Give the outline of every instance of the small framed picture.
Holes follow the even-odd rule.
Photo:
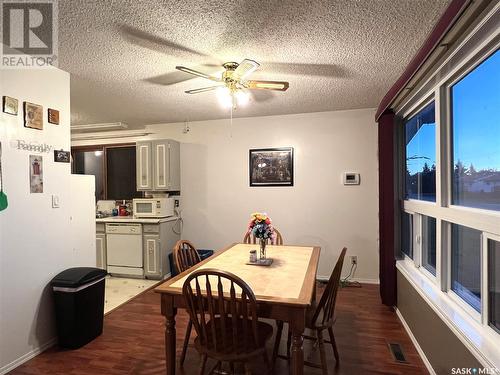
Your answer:
[[[68,151],[58,150],[54,150],[54,161],[56,162],[65,163],[69,163],[70,161],[70,152]]]
[[[24,126],[30,128],[41,130],[43,130],[43,106],[27,102],[24,102]]]
[[[294,182],[293,159],[293,147],[285,147],[283,148],[253,149],[249,150],[249,176],[250,186],[293,186]]]
[[[52,124],[59,125],[59,111],[54,109],[49,108],[48,111],[48,122]]]
[[[2,111],[5,113],[17,116],[18,112],[18,100],[14,98],[7,96],[3,96],[2,99]]]
[[[30,193],[43,193],[43,157],[38,155],[29,155],[30,165]]]

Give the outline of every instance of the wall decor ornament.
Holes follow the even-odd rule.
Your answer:
[[[54,160],[55,162],[66,163],[70,163],[70,152],[68,151],[58,150],[54,150]]]
[[[3,96],[2,99],[2,111],[5,113],[17,116],[18,112],[18,100],[14,98],[7,96]]]
[[[41,130],[43,130],[43,106],[27,102],[24,102],[24,126],[30,128]]]
[[[54,109],[49,108],[48,111],[48,122],[52,124],[59,125],[59,111]]]
[[[282,148],[250,149],[249,152],[249,176],[250,186],[293,186],[294,182],[293,167],[293,147],[284,147]]]
[[[29,155],[30,167],[30,193],[43,193],[43,157],[38,155]]]
[[[18,139],[10,142],[11,146],[12,147],[17,149],[18,150],[28,151],[42,153],[48,153],[55,148],[51,145],[43,143],[44,144],[40,144],[36,142],[28,142],[24,140]]]

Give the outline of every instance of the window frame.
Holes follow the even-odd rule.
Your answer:
[[[103,177],[102,175],[104,195],[103,199],[106,200],[111,199],[108,196],[107,171],[107,150],[114,148],[136,147],[136,143],[118,143],[116,144],[104,144],[96,145],[74,146],[71,147],[71,170],[74,174],[74,166],[73,161],[75,152],[95,151],[99,151],[103,152],[102,156],[102,169]]]
[[[448,264],[449,268],[446,274],[447,279],[446,284],[446,291],[452,300],[477,322],[480,323],[482,322],[484,313],[484,292],[483,294],[484,286],[483,254],[483,232],[481,232],[480,241],[480,261],[481,283],[480,287],[481,297],[481,311],[479,312],[470,305],[458,294],[452,289],[451,270],[451,263],[452,265],[451,257],[452,253],[451,246],[451,229],[453,224],[460,225],[455,223],[445,222],[446,229],[447,243],[449,247],[447,253],[448,260]]]
[[[437,143],[438,139],[437,134],[438,133],[437,126],[437,106],[438,104],[433,93],[428,93],[423,100],[416,103],[403,114],[402,119],[402,125],[405,129],[407,121],[416,115],[426,107],[434,101],[435,113],[435,132],[436,152],[438,150]],[[434,206],[438,205],[438,187],[437,183],[438,177],[438,154],[436,153],[436,198],[435,202],[417,199],[405,199],[404,197],[406,193],[406,183],[405,178],[402,179],[403,187],[403,195],[402,199],[406,201],[415,201],[421,203],[426,203]],[[402,151],[405,161],[403,167],[405,174],[406,172],[406,146]],[[403,134],[403,142],[406,142],[405,136]]]
[[[489,315],[488,306],[489,301],[488,288],[488,239],[500,239],[500,211],[455,205],[452,204],[453,163],[453,148],[451,87],[470,73],[500,48],[500,40],[489,38],[464,56],[452,69],[444,63],[439,68],[433,85],[427,84],[433,80],[429,78],[419,91],[408,97],[396,110],[399,146],[396,154],[400,156],[397,165],[399,182],[398,187],[401,211],[413,214],[413,224],[412,240],[414,241],[413,260],[399,250],[399,256],[403,258],[398,263],[398,269],[416,270],[402,273],[406,275],[420,275],[423,279],[413,284],[422,285],[425,280],[442,292],[437,298],[447,304],[446,311],[450,313],[454,310],[458,320],[466,321],[466,326],[474,328],[472,336],[487,337],[496,347],[500,347],[500,333],[488,324]],[[435,102],[436,160],[436,201],[432,202],[405,198],[406,191],[405,180],[406,165],[405,122],[433,101]],[[480,246],[481,294],[481,312],[476,310],[451,289],[451,224],[457,224],[479,230],[481,234]],[[422,215],[436,218],[436,277],[423,267],[422,236]],[[475,342],[471,337],[471,331],[461,330],[461,324],[456,322],[452,329],[460,334],[462,341]],[[484,348],[484,344],[474,343],[473,348],[483,355],[480,348]],[[427,290],[419,291],[425,294]],[[433,300],[435,296],[428,299]]]
[[[482,276],[483,281],[482,286],[482,292],[486,296],[485,301],[482,305],[484,310],[484,314],[482,318],[482,324],[489,328],[490,332],[495,335],[500,335],[500,331],[490,326],[489,321],[489,302],[489,292],[488,288],[489,282],[488,278],[489,274],[489,253],[488,240],[492,240],[500,243],[500,235],[497,235],[489,233],[484,233],[482,237],[482,246],[484,250],[484,255],[482,259],[482,266],[485,271]]]
[[[491,48],[485,53],[476,58],[467,65],[465,69],[456,71],[446,82],[444,86],[444,91],[446,106],[448,109],[446,112],[447,136],[448,142],[448,166],[447,177],[449,186],[446,202],[448,207],[466,212],[475,212],[481,215],[488,214],[499,217],[500,219],[500,210],[496,211],[472,207],[467,206],[455,205],[452,202],[453,190],[452,192],[453,172],[452,163],[454,159],[453,156],[453,129],[452,106],[452,87],[460,81],[500,49],[500,43],[495,47]]]
[[[437,247],[438,241],[437,237],[438,225],[438,219],[432,216],[419,214],[421,223],[420,230],[421,235],[420,238],[420,256],[421,254],[420,262],[420,266],[422,273],[435,283],[438,276],[438,264]],[[436,275],[432,274],[425,266],[424,263],[423,240],[422,241],[423,236],[422,235],[424,231],[424,222],[423,217],[425,216],[426,217],[435,219],[436,223],[436,267],[435,272],[436,270]]]

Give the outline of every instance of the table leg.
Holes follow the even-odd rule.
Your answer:
[[[290,323],[292,334],[291,363],[290,370],[292,375],[303,375],[304,362],[303,341],[303,336],[305,328],[305,312],[300,313],[296,313],[293,319]]]
[[[175,375],[176,367],[176,338],[175,317],[178,310],[174,307],[173,298],[167,295],[162,295],[162,313],[165,317],[165,349],[166,371],[166,375]]]

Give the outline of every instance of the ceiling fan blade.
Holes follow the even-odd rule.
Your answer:
[[[218,86],[214,86],[202,88],[189,90],[185,91],[185,93],[192,94],[200,93],[204,92],[211,91],[218,89],[220,87],[225,87],[222,85],[216,85]]]
[[[186,73],[190,74],[207,79],[218,82],[222,82],[221,78],[214,77],[209,75],[202,72],[197,71],[183,66],[176,66],[176,69]]]
[[[264,89],[269,90],[286,91],[289,87],[289,82],[281,81],[264,81],[250,80],[245,82],[245,87],[249,89]]]
[[[185,74],[181,71],[176,71],[171,72],[167,73],[156,76],[143,79],[143,81],[153,84],[157,85],[168,86],[187,81],[196,78],[196,76]],[[212,74],[221,75],[222,73],[220,65],[202,64],[200,67],[203,69],[208,71],[208,74]]]
[[[296,75],[313,76],[322,77],[345,78],[352,77],[353,73],[343,66],[334,64],[323,64],[291,63],[268,62],[261,62],[267,71],[271,71],[274,73]]]
[[[244,59],[238,66],[233,73],[233,78],[237,80],[241,80],[243,79],[252,73],[257,69],[259,68],[260,64],[255,61],[247,59]]]

